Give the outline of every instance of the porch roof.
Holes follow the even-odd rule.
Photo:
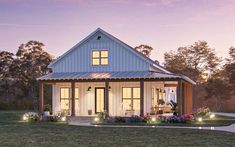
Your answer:
[[[125,80],[148,79],[157,79],[172,80],[182,79],[192,84],[197,84],[189,78],[185,76],[177,74],[171,74],[163,73],[152,71],[124,71],[122,72],[69,72],[55,73],[51,73],[41,77],[36,80],[40,80],[48,81],[63,80]]]

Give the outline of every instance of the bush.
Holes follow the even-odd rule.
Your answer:
[[[166,118],[166,121],[169,123],[180,123],[181,122],[181,118],[179,116],[173,115],[174,116],[170,116]]]
[[[184,123],[190,122],[194,120],[194,116],[190,114],[185,114],[181,116],[181,122]]]
[[[47,104],[45,105],[44,106],[44,111],[48,111],[51,112],[52,108],[51,109],[51,105]]]
[[[103,112],[98,113],[98,116],[97,116],[99,119],[99,123],[102,123],[107,122],[107,121],[109,117],[108,113],[105,111]]]
[[[150,123],[151,121],[151,115],[146,115],[142,118],[142,122],[146,123]]]
[[[125,123],[126,121],[127,120],[123,117],[118,117],[120,116],[113,118],[116,120],[113,122],[118,123]]]
[[[27,121],[28,122],[34,122],[39,121],[39,117],[38,113],[34,112],[28,112],[23,115],[23,120]]]
[[[60,117],[55,115],[56,116],[47,116],[45,117],[45,121],[50,122],[58,122],[60,119]]]
[[[134,115],[130,117],[129,120],[130,123],[138,123],[142,122],[142,118],[140,116]]]
[[[210,112],[210,109],[207,107],[203,107],[198,109],[197,110],[194,114],[194,117],[204,117],[204,118],[209,116]]]

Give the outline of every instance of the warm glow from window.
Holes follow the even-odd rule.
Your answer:
[[[108,65],[108,51],[106,50],[99,50],[101,51],[97,50],[96,51],[92,51],[92,65]]]
[[[122,92],[123,100],[123,110],[132,110],[139,111],[140,109],[140,88],[123,88],[123,94]]]
[[[69,114],[69,112],[71,107],[71,90],[68,86],[68,89],[67,87],[65,88],[60,88],[60,98],[61,106],[61,110],[67,110]],[[75,88],[75,105],[76,107],[74,108],[78,109],[78,103],[79,93],[79,89],[77,88]]]

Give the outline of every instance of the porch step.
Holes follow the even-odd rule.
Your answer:
[[[84,124],[85,123],[90,123],[94,120],[95,116],[67,116],[67,121],[69,124],[80,123]]]

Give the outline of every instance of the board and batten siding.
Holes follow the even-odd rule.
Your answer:
[[[75,87],[79,87],[79,99],[78,106],[75,106],[75,114],[78,116],[87,116],[88,114],[88,110],[92,110],[92,114],[94,115],[95,109],[95,88],[98,87],[105,87],[105,83],[99,82],[93,82],[91,83],[75,83]],[[138,82],[110,82],[109,84],[111,88],[109,92],[109,115],[112,116],[124,116],[125,112],[123,111],[122,100],[122,88],[125,87],[140,87],[140,83]],[[152,92],[151,93],[152,88],[156,89],[157,88],[164,88],[164,83],[162,82],[145,82],[144,89],[144,114],[150,113],[151,112]],[[60,105],[60,88],[65,87],[71,87],[71,83],[55,83],[57,84],[53,84],[53,102],[52,106],[53,114],[57,114],[57,113],[61,112]],[[91,87],[91,91],[87,91],[88,87]],[[135,114],[138,115],[140,114]]]
[[[52,68],[53,72],[91,72],[112,71],[148,71],[150,66],[151,65],[147,62],[142,58],[141,58],[135,53],[129,49],[128,49],[101,33],[96,33],[96,34],[85,42],[84,42],[70,52],[53,65]],[[108,65],[98,66],[92,66],[92,50],[108,50]],[[100,40],[95,39],[99,36],[101,36]]]

